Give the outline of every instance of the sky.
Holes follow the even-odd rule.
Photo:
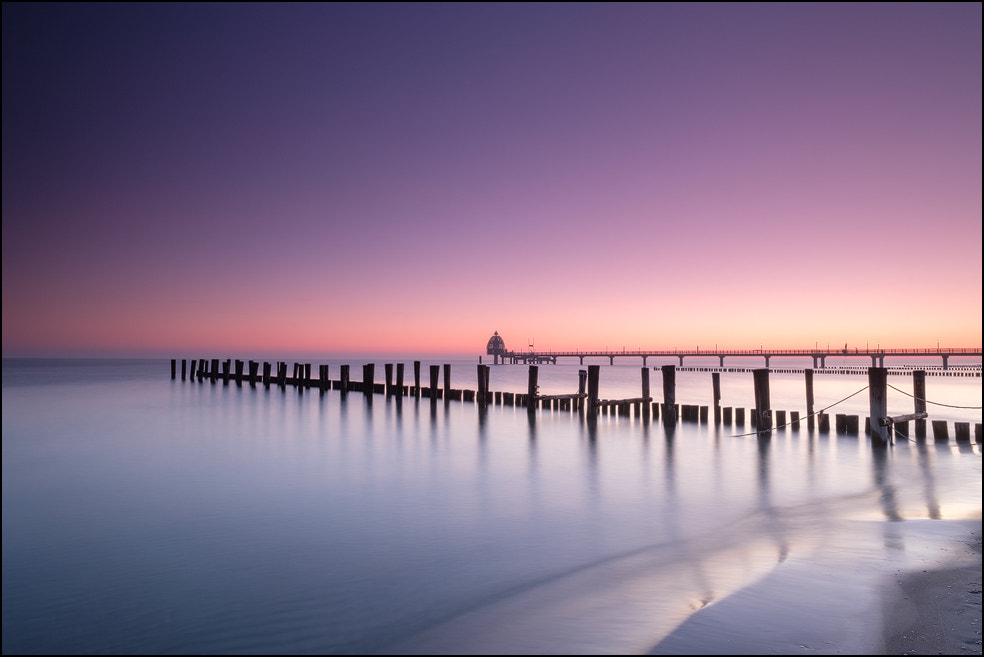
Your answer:
[[[982,337],[982,40],[980,3],[548,4],[90,4],[3,3],[2,346],[3,356],[248,356],[255,353],[481,353],[496,330],[509,348],[559,350],[694,348],[809,348],[814,346],[981,347]]]

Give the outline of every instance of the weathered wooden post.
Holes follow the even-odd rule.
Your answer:
[[[595,417],[598,411],[600,365],[589,365],[587,373],[587,387],[588,401],[587,410],[590,417]]]
[[[537,406],[538,382],[538,365],[530,365],[529,368],[528,380],[527,407],[530,412],[534,411]]]
[[[487,381],[488,381],[486,373],[487,366],[480,364],[477,367],[478,399],[480,406],[484,407],[487,403]]]
[[[807,418],[808,430],[812,431],[814,428],[814,399],[813,376],[814,372],[813,369],[805,369],[806,390]]]
[[[926,372],[923,370],[915,370],[913,373],[913,387],[914,409],[915,414],[926,412]],[[926,437],[926,419],[915,419],[915,438],[924,440]]]
[[[948,444],[949,442],[948,426],[946,420],[932,420],[931,424],[933,432],[934,443]]]
[[[663,397],[664,409],[663,418],[664,422],[672,424],[676,422],[675,377],[675,365],[663,365],[661,368],[663,380]]]
[[[398,363],[396,369],[396,380],[397,396],[402,398],[403,394],[404,370],[404,363]]]
[[[228,384],[231,374],[231,359],[226,359],[222,364],[222,376],[224,384]]]
[[[414,373],[414,396],[419,397],[421,393],[420,371],[421,365],[420,361],[414,361],[413,365]]]
[[[770,435],[772,428],[772,422],[771,407],[769,384],[769,368],[760,368],[753,370],[754,391],[755,399],[755,425],[759,435]]]
[[[642,413],[636,413],[648,421],[650,414],[649,412],[651,399],[650,388],[650,379],[649,368],[645,366],[641,368],[642,386],[642,398],[637,407]]]
[[[438,395],[438,387],[440,371],[440,365],[431,365],[430,368],[430,388],[429,386],[430,397],[432,401],[437,399]]]
[[[271,371],[272,367],[270,362],[263,362],[263,383],[265,388],[269,389],[270,384],[271,380]]]
[[[176,379],[176,363],[177,363],[176,359],[171,359],[171,363],[170,367],[171,373],[171,379],[174,380]]]
[[[211,365],[210,378],[212,384],[216,383],[218,375],[219,365],[219,359],[211,359]]]
[[[182,359],[181,378],[182,382],[186,380],[187,366],[187,359]]]
[[[579,396],[576,401],[576,406],[578,410],[583,410],[585,406],[584,401],[584,396],[586,393],[586,387],[588,375],[588,371],[583,369],[578,372],[579,383],[578,386],[578,394]]]
[[[347,396],[347,392],[349,391],[350,379],[350,365],[346,364],[340,366],[340,379],[339,383],[341,395],[343,397]]]
[[[721,424],[721,412],[720,401],[721,397],[720,380],[720,373],[714,372],[712,375],[713,409],[713,417],[715,426]]]
[[[374,363],[369,363],[364,365],[363,385],[363,389],[366,395],[371,397],[374,392]]]
[[[242,383],[244,367],[244,361],[237,359],[235,362],[235,379],[238,385]]]
[[[451,366],[448,362],[443,365],[443,394],[445,401],[449,401],[451,396]]]
[[[868,369],[870,433],[874,445],[887,445],[890,439],[888,427],[882,425],[882,419],[887,418],[887,368],[872,367]]]
[[[392,384],[393,368],[393,364],[388,363],[384,365],[385,385],[384,395],[388,397],[392,394]]]
[[[310,387],[312,380],[311,373],[312,367],[310,363],[306,363],[304,366],[304,387]]]
[[[955,436],[955,441],[958,443],[970,443],[970,422],[954,422]]]

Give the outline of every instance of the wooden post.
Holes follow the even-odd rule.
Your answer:
[[[222,375],[224,384],[227,384],[229,382],[231,371],[231,359],[226,359],[222,364]]]
[[[388,398],[392,393],[392,384],[393,368],[393,364],[388,363],[384,365],[385,381],[385,388],[384,393]]]
[[[182,382],[186,380],[187,365],[187,359],[182,359],[181,378]]]
[[[171,379],[174,380],[176,379],[176,359],[171,359],[171,364],[170,368],[171,372]]]
[[[871,367],[868,369],[869,391],[869,406],[870,430],[873,444],[880,445],[886,445],[890,439],[887,427],[881,425],[881,420],[887,416],[887,368]]]
[[[955,439],[957,443],[970,443],[970,422],[954,422],[955,434]]]
[[[537,407],[538,381],[538,365],[529,365],[528,384],[528,391],[527,396],[529,400],[527,406],[528,410],[532,411]]]
[[[486,371],[487,366],[480,364],[477,365],[478,401],[483,408],[487,403],[487,380],[488,382]]]
[[[437,398],[440,369],[440,365],[430,365],[430,396],[431,400],[436,400]]]
[[[745,409],[742,407],[737,407],[734,409],[735,419],[735,425],[738,426],[744,427],[745,423]]]
[[[211,359],[211,370],[210,375],[211,383],[216,383],[218,375],[219,365],[219,359]]]
[[[799,411],[791,411],[790,416],[791,428],[794,430],[800,430],[800,415]]]
[[[263,381],[264,387],[268,389],[270,385],[271,377],[271,362],[263,362]]]
[[[311,373],[312,367],[310,363],[306,363],[304,366],[304,387],[310,387],[312,380]]]
[[[814,428],[814,399],[813,376],[814,372],[813,369],[804,369],[806,384],[806,398],[807,410],[806,408],[808,430],[812,431]]]
[[[772,423],[769,383],[769,368],[761,368],[753,370],[753,374],[755,401],[755,410],[756,428],[759,435],[767,435],[771,433]]]
[[[714,372],[712,375],[712,384],[714,425],[717,425],[721,423],[721,414],[720,401],[721,397],[720,382],[720,373]]]
[[[346,397],[349,390],[350,380],[350,365],[346,364],[340,366],[340,381],[339,381],[341,396]]]
[[[587,408],[589,415],[593,416],[597,414],[598,409],[599,391],[599,385],[600,365],[589,365],[587,377],[587,385],[588,403]]]
[[[664,410],[663,419],[665,423],[675,423],[677,418],[676,408],[675,387],[675,365],[663,365],[661,368],[663,380],[663,396]]]
[[[444,398],[446,401],[450,399],[451,385],[451,365],[446,363],[443,367]]]
[[[237,384],[241,384],[243,379],[244,361],[237,359],[235,362],[235,377]]]
[[[914,413],[926,412],[926,385],[925,381],[926,373],[924,370],[915,370],[913,373],[913,383]],[[915,437],[918,439],[926,439],[926,419],[915,419]]]
[[[374,392],[374,363],[369,363],[364,365],[363,388],[366,395],[371,396]]]
[[[578,394],[583,396],[586,392],[586,389],[588,374],[587,370],[580,369],[578,373]],[[580,396],[575,401],[574,407],[579,410],[583,410],[585,406],[584,397]]]
[[[934,442],[939,443],[943,443],[945,444],[949,442],[948,428],[946,420],[933,420],[931,423],[933,431]]]
[[[414,373],[414,389],[415,391],[414,396],[419,397],[421,389],[420,376],[420,369],[421,365],[420,361],[414,361],[413,365]]]
[[[404,371],[404,363],[398,363],[396,367],[396,380],[397,396],[402,397],[403,393]]]
[[[249,372],[249,379],[250,385],[255,387],[259,365],[257,361],[250,360],[248,364]]]

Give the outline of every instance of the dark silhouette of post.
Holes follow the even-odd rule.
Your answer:
[[[815,425],[814,422],[814,394],[813,379],[814,371],[811,369],[804,369],[805,376],[806,388],[807,420],[808,430],[813,430]]]
[[[885,445],[890,441],[889,427],[883,426],[882,420],[887,417],[887,368],[871,367],[868,369],[869,389],[869,404],[870,432],[873,444],[878,445]]]
[[[404,373],[404,363],[398,363],[396,367],[396,379],[397,397],[403,397]]]
[[[528,410],[532,412],[537,407],[538,381],[538,365],[530,365],[529,368],[528,382],[527,405]]]
[[[914,408],[915,413],[919,413],[926,412],[926,385],[925,378],[927,373],[923,370],[915,370],[913,373],[913,386]],[[926,419],[915,419],[915,438],[924,440],[926,437]]]
[[[346,397],[349,390],[350,376],[350,366],[346,364],[340,366],[340,388],[341,396]]]
[[[385,379],[385,388],[384,392],[387,397],[392,394],[392,386],[393,368],[393,364],[388,363],[384,365]]]
[[[721,414],[720,401],[721,397],[720,380],[720,373],[714,372],[712,376],[713,410],[714,424],[717,425],[721,423]]]
[[[444,386],[443,393],[445,401],[449,401],[451,396],[451,364],[443,364],[443,380]]]
[[[579,381],[578,392],[579,396],[576,402],[577,410],[584,410],[584,396],[586,393],[586,387],[588,375],[588,371],[583,369],[578,372]]]
[[[769,368],[761,368],[753,370],[753,374],[755,401],[755,425],[759,435],[770,435],[772,428],[772,421],[769,382]]]
[[[263,362],[263,383],[265,388],[269,389],[270,384],[271,380],[271,373],[272,367],[270,362]]]
[[[432,400],[436,400],[438,395],[438,389],[440,370],[440,365],[432,365],[429,367],[430,377],[429,395]]]
[[[363,391],[367,396],[371,396],[374,391],[374,363],[369,363],[364,365],[363,370],[364,370],[363,381]]]
[[[478,398],[479,406],[486,407],[488,398],[489,366],[480,364],[477,367]]]
[[[171,359],[170,372],[171,370],[171,379],[174,380],[176,379],[176,359]]]
[[[414,361],[413,365],[414,373],[414,389],[415,391],[414,396],[419,397],[421,394],[421,388],[420,371],[421,365],[420,361]]]
[[[675,365],[663,365],[661,368],[663,380],[663,398],[664,410],[663,417],[664,423],[674,424],[677,418],[675,394]]]
[[[182,359],[181,378],[182,381],[186,380],[187,366],[187,359]]]
[[[587,386],[588,404],[587,409],[590,417],[594,417],[598,411],[600,365],[589,365],[587,376]]]

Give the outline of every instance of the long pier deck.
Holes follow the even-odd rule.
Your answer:
[[[617,358],[641,358],[644,367],[648,358],[677,358],[682,368],[686,357],[714,357],[719,359],[720,366],[724,367],[725,357],[764,357],[765,366],[769,367],[771,358],[799,357],[810,357],[813,361],[813,368],[826,368],[826,359],[833,357],[870,357],[872,367],[884,367],[886,358],[895,357],[941,359],[944,370],[948,369],[950,357],[982,357],[981,347],[966,348],[886,349],[865,347],[865,349],[855,348],[836,349],[738,350],[701,349],[687,350],[656,350],[586,351],[508,351],[495,356],[495,363],[500,361],[516,364],[556,364],[559,359],[578,359],[579,364],[583,365],[585,358],[607,358],[612,366]]]

